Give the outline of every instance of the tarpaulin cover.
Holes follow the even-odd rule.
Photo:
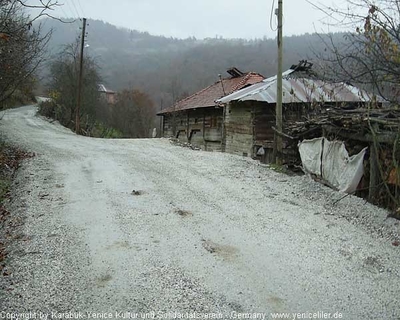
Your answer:
[[[316,138],[318,139],[305,140],[299,144],[299,150],[303,166],[305,172],[314,174],[320,177],[339,190],[343,192],[351,193],[355,191],[363,175],[363,161],[367,148],[365,148],[355,155],[349,157],[348,153],[343,142],[339,141],[330,141],[324,138]]]

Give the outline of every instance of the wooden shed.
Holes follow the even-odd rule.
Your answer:
[[[165,109],[157,114],[163,117],[162,126],[163,136],[176,138],[183,142],[187,142],[204,150],[215,151],[220,151],[224,148],[222,146],[224,126],[223,122],[224,114],[224,106],[217,104],[217,100],[229,94],[263,80],[263,76],[255,72],[244,73],[236,68],[231,68],[226,71],[230,74],[229,78],[222,79],[207,87],[178,102],[170,108]]]
[[[218,103],[225,104],[223,150],[227,152],[257,158],[265,162],[273,162],[274,137],[276,133],[275,126],[275,116],[277,84],[277,75],[238,91],[218,100]],[[373,96],[365,91],[344,83],[332,83],[321,80],[312,72],[310,63],[302,61],[299,65],[295,65],[282,74],[283,80],[283,119],[284,125],[309,118],[319,114],[326,108],[331,107],[344,108],[350,105],[354,107],[360,107],[372,100]],[[296,148],[292,147],[288,141],[284,139],[283,156],[287,163],[299,159]],[[282,135],[285,133],[277,133]]]

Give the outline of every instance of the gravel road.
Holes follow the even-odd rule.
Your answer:
[[[0,318],[11,312],[39,312],[53,314],[53,318],[68,312],[92,312],[104,317],[111,311],[113,318],[134,318],[134,313],[143,312],[142,316],[172,318],[196,313],[198,317],[218,315],[224,319],[258,318],[273,319],[273,312],[304,313],[314,312],[341,313],[343,319],[399,319],[400,273],[400,247],[392,245],[399,235],[399,223],[391,218],[386,219],[387,212],[351,195],[336,203],[342,195],[312,181],[307,176],[288,176],[274,171],[250,159],[227,154],[196,151],[172,145],[167,139],[107,140],[77,136],[67,129],[35,116],[36,107],[30,106],[6,112],[0,124],[0,131],[4,138],[36,154],[35,158],[26,161],[18,173],[9,207],[16,226],[6,240],[9,245],[8,276],[0,279]]]

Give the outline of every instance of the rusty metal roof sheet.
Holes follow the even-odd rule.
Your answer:
[[[291,77],[295,70],[290,69],[282,74],[283,80],[283,103],[320,102],[367,102],[372,100],[373,95],[366,91],[345,83],[330,83],[322,80],[318,80],[302,77]],[[240,90],[218,100],[219,103],[227,103],[231,101],[260,101],[275,104],[277,99],[277,75],[264,80],[261,82]],[[378,100],[382,100],[378,96]]]
[[[216,82],[213,84],[195,93],[190,96],[179,101],[173,106],[163,110],[156,114],[161,115],[167,113],[171,113],[184,110],[202,108],[209,107],[213,107],[217,105],[216,100],[223,97],[227,94],[234,92],[245,87],[261,81],[265,78],[261,75],[254,72],[249,72],[241,76],[231,77],[233,78],[222,79],[223,86],[222,88],[221,81]]]

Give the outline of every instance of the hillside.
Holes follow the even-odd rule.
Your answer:
[[[218,80],[218,73],[227,76],[225,69],[234,66],[243,71],[255,71],[268,76],[276,74],[276,39],[257,39],[253,40],[235,39],[211,38],[200,40],[194,38],[180,39],[151,35],[146,32],[118,28],[110,24],[96,20],[88,20],[87,35],[86,41],[89,46],[86,51],[96,58],[105,82],[112,90],[119,90],[134,87],[149,93],[157,105],[162,104],[164,107],[172,103],[173,97],[180,97],[191,93]],[[319,36],[315,34],[288,37],[284,39],[284,69],[302,59],[312,59],[315,52],[322,52],[324,48]],[[67,44],[74,42],[79,35],[80,20],[70,23],[61,23],[55,20],[42,20],[43,31],[53,29],[53,35],[48,47],[50,53],[54,56]],[[342,37],[339,33],[336,37]]]

